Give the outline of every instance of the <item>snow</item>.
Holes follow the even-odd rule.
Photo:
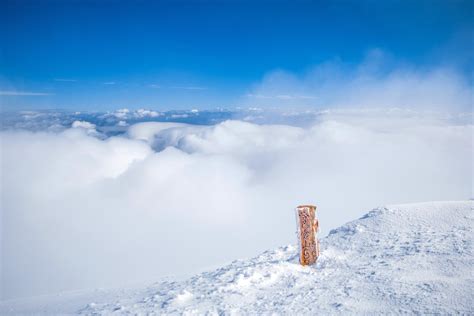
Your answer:
[[[389,206],[376,208],[361,218],[333,230],[321,242],[321,255],[315,266],[303,267],[298,264],[297,248],[292,245],[265,252],[254,259],[235,261],[228,265],[181,281],[162,281],[143,288],[89,291],[1,302],[0,314],[48,314],[67,313],[108,315],[113,314],[291,314],[296,315],[315,314],[377,314],[381,313],[474,314],[474,261],[473,250],[474,222],[474,201],[455,202],[432,202]]]

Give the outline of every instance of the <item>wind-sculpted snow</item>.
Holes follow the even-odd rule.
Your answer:
[[[383,207],[377,208],[361,218],[331,231],[329,235],[321,240],[322,253],[315,267],[301,267],[298,262],[296,246],[282,247],[249,260],[240,260],[218,269],[200,274],[184,281],[165,281],[143,289],[98,292],[54,299],[54,303],[45,299],[33,304],[23,301],[4,303],[0,312],[30,312],[35,308],[38,313],[59,312],[72,312],[86,315],[189,314],[286,314],[290,315],[323,314],[414,314],[472,314],[474,310],[474,278],[472,273],[474,266],[473,240],[474,234],[474,201],[460,202],[434,202]]]

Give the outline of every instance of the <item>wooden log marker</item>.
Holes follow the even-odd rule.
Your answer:
[[[300,265],[311,265],[315,263],[319,255],[319,242],[317,235],[319,224],[318,220],[316,216],[316,206],[310,205],[301,205],[296,208],[297,232],[299,248],[300,260]]]

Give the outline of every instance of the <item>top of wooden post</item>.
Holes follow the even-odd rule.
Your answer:
[[[309,208],[314,209],[318,208],[314,205],[301,205],[297,206],[298,210],[300,208]]]

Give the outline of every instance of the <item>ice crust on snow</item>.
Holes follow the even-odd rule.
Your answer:
[[[474,314],[474,258],[473,254],[474,220],[474,201],[457,202],[433,202],[390,206],[376,208],[361,218],[331,231],[328,236],[321,240],[321,256],[315,266],[303,267],[298,264],[297,248],[292,245],[265,252],[254,259],[235,261],[228,265],[209,272],[202,273],[184,281],[164,281],[143,289],[106,291],[51,299],[43,298],[34,302],[22,300],[3,302],[0,306],[0,313],[75,313],[87,315],[132,314],[288,314],[296,315],[313,314],[376,314],[380,313],[463,314]]]

